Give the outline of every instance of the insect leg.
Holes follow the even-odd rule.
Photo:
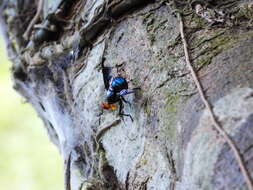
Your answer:
[[[123,102],[129,104],[130,107],[131,105],[132,104],[128,101],[122,96],[120,96]]]
[[[120,98],[119,103],[119,112],[120,118],[121,116],[124,121],[124,116],[130,117],[130,118],[133,123],[133,119],[131,115],[129,114],[124,114],[123,111],[124,106],[121,100]]]

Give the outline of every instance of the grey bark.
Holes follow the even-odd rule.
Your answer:
[[[253,109],[253,32],[253,5],[252,1],[235,1],[231,0],[217,1],[177,1],[177,9],[173,8],[171,1],[131,0],[59,0],[53,1],[45,0],[38,22],[33,26],[28,41],[22,37],[36,12],[38,2],[31,0],[1,1],[1,17],[9,55],[13,63],[12,70],[15,88],[34,108],[43,121],[51,140],[59,149],[65,164],[65,186],[66,190],[119,189],[195,190],[200,189],[248,189],[233,155],[227,145],[212,127],[209,117],[203,106],[186,66],[175,12],[183,13],[186,24],[186,34],[193,63],[218,120],[237,145],[240,150],[249,173],[253,175],[253,145],[252,121]],[[99,107],[105,98],[105,92],[100,64],[103,57],[106,59],[105,64],[112,67],[114,75],[123,75],[129,82],[130,87],[141,87],[141,91],[127,96],[132,105],[125,105],[124,111],[133,115],[134,123],[128,118],[119,118],[116,111],[104,111]]]

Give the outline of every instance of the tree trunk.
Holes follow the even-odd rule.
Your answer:
[[[85,190],[120,189],[124,190],[151,189],[163,190],[232,189],[248,189],[231,148],[224,139],[213,127],[211,119],[202,101],[186,64],[183,46],[180,36],[178,13],[183,17],[190,58],[208,100],[219,123],[236,145],[243,159],[244,164],[249,174],[253,175],[253,92],[253,2],[244,0],[175,1],[127,0],[37,0],[1,0],[2,27],[4,31],[9,56],[13,63],[12,70],[15,89],[31,103],[44,123],[52,142],[58,147],[65,162],[65,190]],[[132,105],[125,104],[124,113],[132,115],[134,122],[128,117],[119,117],[118,112],[102,110],[100,106],[106,97],[101,66],[102,58],[105,65],[112,68],[112,74],[126,77],[130,88],[140,87],[142,89],[125,97]]]

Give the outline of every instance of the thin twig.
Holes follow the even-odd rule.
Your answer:
[[[43,8],[43,6],[44,0],[39,0],[37,8],[37,11],[35,15],[28,26],[24,34],[23,33],[23,38],[26,40],[28,40],[28,38],[30,34],[31,30],[34,25],[38,20],[40,16],[41,12]]]
[[[122,120],[118,119],[114,121],[109,125],[101,129],[96,135],[95,139],[97,146],[98,151],[100,149],[100,145],[99,147],[101,137],[110,129],[113,127],[117,126],[121,121]]]
[[[217,119],[210,104],[207,100],[204,94],[203,89],[199,80],[194,70],[190,60],[188,49],[188,45],[185,37],[184,30],[184,25],[182,15],[178,13],[177,15],[180,23],[180,30],[182,42],[183,42],[185,57],[187,65],[189,68],[192,76],[201,98],[211,118],[213,124],[215,128],[219,133],[225,140],[226,141],[233,152],[235,156],[237,162],[243,175],[248,186],[249,190],[253,190],[253,185],[251,179],[247,170],[244,164],[241,156],[237,147],[235,143],[227,133],[222,128]]]
[[[71,190],[71,167],[70,169],[71,165],[71,162],[72,152],[70,152],[67,159],[65,165],[66,163],[65,168],[65,190]]]

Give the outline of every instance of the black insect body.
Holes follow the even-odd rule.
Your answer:
[[[104,62],[105,60],[103,58],[102,65],[102,70],[105,87],[105,88],[107,91],[106,97],[107,101],[107,103],[103,103],[102,106],[103,109],[113,110],[116,109],[115,103],[119,102],[119,115],[122,116],[128,116],[133,122],[133,119],[131,115],[129,114],[124,114],[123,111],[123,106],[124,108],[123,102],[127,103],[130,105],[131,105],[124,97],[125,95],[130,94],[136,92],[134,91],[141,88],[128,89],[128,84],[125,78],[124,78],[120,76],[114,77],[110,75],[111,69],[110,67],[106,67],[104,66]]]

